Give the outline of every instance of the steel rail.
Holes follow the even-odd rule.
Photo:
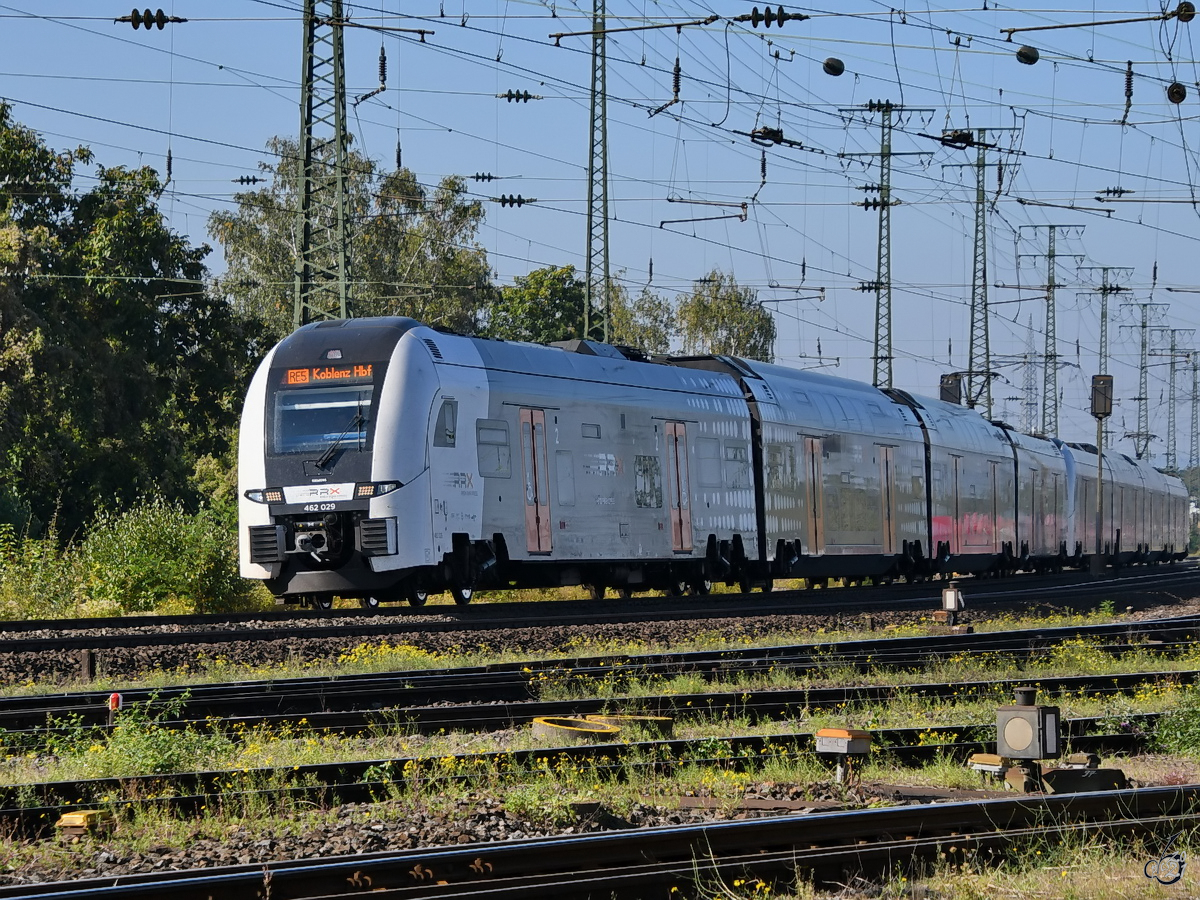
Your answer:
[[[711,679],[780,665],[799,671],[846,666],[868,669],[912,666],[958,654],[980,655],[1002,653],[1019,659],[1043,651],[1049,645],[1069,639],[1083,639],[1116,654],[1153,641],[1154,649],[1163,653],[1192,646],[1200,635],[1200,615],[1126,623],[1034,629],[1012,632],[886,638],[860,641],[742,648],[706,651],[543,660],[441,670],[412,670],[400,672],[208,684],[169,688],[136,688],[120,691],[127,702],[165,704],[186,698],[190,707],[214,715],[228,715],[240,702],[269,707],[272,702],[281,713],[289,702],[296,711],[327,709],[340,696],[370,708],[382,708],[378,695],[397,692],[412,702],[481,699],[494,701],[527,699],[532,695],[528,683],[536,677],[610,678],[614,676],[648,678],[666,674],[700,673]],[[93,722],[107,704],[108,690],[52,695],[35,695],[5,698],[0,713],[0,725],[10,729],[75,712]]]
[[[271,623],[303,625],[307,621],[337,621],[367,618],[448,619],[458,623],[504,623],[523,618],[541,621],[558,613],[568,622],[590,620],[594,613],[614,618],[636,613],[706,612],[740,614],[743,610],[780,611],[779,600],[805,599],[818,608],[853,605],[861,594],[872,606],[877,598],[882,606],[919,601],[936,603],[942,582],[931,581],[868,586],[861,585],[763,593],[692,596],[686,598],[641,596],[633,599],[524,601],[504,603],[481,603],[469,606],[437,605],[416,608],[398,605],[371,610],[361,609],[316,610],[297,609],[217,614],[123,616],[36,620],[0,620],[0,643],[10,634],[41,630],[88,631],[123,628],[214,628],[221,625]],[[1012,596],[1052,590],[1072,592],[1131,582],[1139,584],[1194,580],[1200,572],[1200,561],[1189,560],[1161,569],[1130,568],[1098,578],[1082,571],[1049,576],[1025,574],[1012,581],[995,582],[970,576],[957,579],[973,600],[1000,601]],[[501,607],[506,617],[496,615]]]
[[[208,900],[216,895],[231,900],[257,900],[265,892],[275,900],[295,900],[368,891],[389,897],[519,897],[645,896],[646,888],[674,882],[690,885],[698,874],[760,871],[772,878],[800,870],[827,874],[848,865],[859,871],[939,852],[951,845],[1003,849],[1017,841],[1083,833],[1122,834],[1178,829],[1199,821],[1200,785],[1166,787],[808,814],[481,844],[216,869],[178,871],[0,888],[0,897],[126,900],[167,895],[176,900]]]
[[[1200,670],[1189,669],[1073,676],[1036,676],[980,681],[848,685],[840,687],[763,688],[689,694],[678,693],[551,700],[530,699],[529,685],[480,688],[470,684],[433,691],[396,682],[389,688],[349,688],[344,692],[277,696],[253,693],[187,704],[184,716],[150,712],[158,723],[200,729],[287,725],[307,731],[357,732],[390,723],[427,734],[441,730],[476,731],[520,725],[540,716],[558,717],[617,711],[638,711],[672,715],[729,710],[754,720],[775,719],[803,710],[830,708],[854,703],[883,702],[903,696],[937,699],[1006,699],[1015,680],[1038,687],[1047,696],[1076,694],[1109,695],[1128,692],[1146,684],[1171,683],[1190,686],[1200,680]],[[0,743],[11,751],[36,749],[50,739],[84,726],[106,731],[108,710],[97,703],[88,707],[0,710]],[[717,678],[720,673],[704,672],[705,679]],[[297,727],[297,716],[307,720]]]
[[[409,757],[251,769],[118,777],[66,782],[48,782],[0,787],[0,819],[12,832],[35,836],[45,833],[63,812],[90,806],[112,807],[159,805],[196,814],[234,799],[254,797],[320,799],[335,794],[340,802],[370,802],[409,779],[432,777],[449,782],[477,777],[481,770],[494,770],[499,774],[533,771],[540,763],[586,764],[598,774],[621,780],[630,771],[671,772],[678,764],[710,764],[741,771],[750,767],[769,753],[810,753],[815,745],[811,732],[744,737],[660,740],[563,746],[523,750],[451,755],[448,773],[444,757]],[[939,757],[966,759],[970,754],[994,750],[994,742],[971,738],[992,729],[986,725],[950,725],[875,730],[879,750],[906,765],[926,763]],[[1156,713],[1129,716],[1131,730],[1115,734],[1089,733],[1104,723],[1096,718],[1065,719],[1062,734],[1073,752],[1129,752],[1141,748],[1158,717]],[[950,743],[926,743],[930,730],[953,739]]]
[[[881,606],[919,601],[933,610],[939,607],[942,581],[900,586],[789,591],[743,595],[713,595],[708,598],[642,598],[636,601],[589,602],[543,601],[531,603],[486,604],[472,607],[427,607],[416,610],[360,611],[346,610],[285,614],[234,614],[226,616],[143,617],[0,622],[0,653],[24,653],[57,650],[107,649],[228,643],[249,640],[346,637],[536,626],[668,621],[684,617],[698,620],[761,615],[807,614],[848,607],[873,605],[874,601],[855,599],[855,592],[894,592],[898,587],[906,589],[902,600],[884,595]],[[1047,590],[1054,590],[1054,604],[1071,594],[1094,595],[1098,602],[1118,591],[1122,605],[1138,593],[1174,601],[1179,596],[1166,590],[1172,585],[1200,589],[1200,566],[1186,566],[1162,572],[1129,574],[1097,581],[1081,573],[1069,584],[1047,578],[1042,585],[1020,584],[1001,590],[971,590],[996,584],[990,581],[964,580],[972,605],[1030,599],[1045,603]],[[7,636],[31,631],[84,632],[29,638]],[[238,622],[253,625],[260,622],[272,623],[260,628],[224,628]],[[119,628],[136,628],[140,630],[117,634],[97,633]],[[313,621],[331,621],[344,624],[312,625]],[[166,627],[172,631],[146,630]]]

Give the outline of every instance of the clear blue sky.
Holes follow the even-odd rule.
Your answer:
[[[989,171],[989,282],[1026,288],[992,287],[991,348],[1001,362],[1043,347],[1046,230],[1020,226],[1077,225],[1059,234],[1057,275],[1062,437],[1091,441],[1095,425],[1086,413],[1088,380],[1097,369],[1099,322],[1095,266],[1122,267],[1113,276],[1131,291],[1114,299],[1109,332],[1118,406],[1109,427],[1120,448],[1136,425],[1138,341],[1119,299],[1160,302],[1154,322],[1169,329],[1198,327],[1200,218],[1195,205],[1200,79],[1191,24],[1173,20],[1021,33],[1009,44],[1000,29],[1158,15],[1163,9],[1148,0],[1014,5],[923,3],[900,12],[869,0],[785,9],[812,17],[769,28],[729,22],[754,4],[611,0],[609,28],[723,17],[710,25],[615,33],[609,44],[612,263],[634,293],[645,285],[674,296],[715,266],[731,272],[777,310],[779,362],[804,366],[839,359],[833,373],[870,381],[875,296],[856,287],[875,278],[877,214],[855,206],[880,174],[871,153],[879,150],[879,119],[860,108],[870,100],[889,100],[913,110],[895,118],[894,150],[893,171],[893,330],[896,386],[935,395],[940,372],[967,367],[974,191],[973,154],[924,138],[948,128],[1000,127]],[[424,44],[411,34],[354,28],[347,31],[346,74],[354,97],[376,88],[381,43],[388,59],[387,91],[355,107],[350,120],[359,148],[391,167],[400,144],[404,163],[430,185],[447,174],[491,173],[506,179],[470,185],[478,198],[520,193],[539,202],[516,210],[489,203],[481,240],[501,283],[543,265],[583,264],[590,39],[570,36],[556,47],[550,33],[590,30],[590,4],[534,0],[370,0],[347,7],[358,25],[432,29]],[[299,131],[300,0],[174,0],[163,10],[191,21],[148,32],[111,21],[131,10],[117,1],[44,0],[0,4],[5,52],[0,67],[0,95],[54,147],[89,144],[100,163],[163,166],[170,146],[173,180],[162,202],[175,228],[197,242],[207,240],[206,216],[229,203],[238,176],[255,174],[269,137]],[[1152,454],[1165,462],[1167,359],[1151,358]],[[1023,371],[1007,364],[994,390],[997,416],[1020,424]],[[1189,461],[1191,375],[1180,362],[1177,448],[1181,465]],[[766,147],[766,182],[761,179],[762,150],[744,135],[766,125],[805,147]],[[746,201],[749,218],[660,225],[663,220],[733,214]],[[651,117],[672,95],[672,70],[679,56],[682,101]],[[520,105],[494,97],[511,88],[545,98]],[[1040,62],[1023,66],[1014,55],[1022,43],[1039,48]],[[1176,80],[1188,89],[1182,105],[1168,103],[1165,87]],[[821,70],[827,56],[843,59],[846,73],[835,79]],[[1108,187],[1132,191],[1113,204],[1094,200]],[[1133,96],[1126,114],[1126,61],[1133,61]],[[1200,337],[1179,336],[1180,346],[1200,346]]]

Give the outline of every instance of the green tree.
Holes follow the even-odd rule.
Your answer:
[[[610,342],[617,345],[632,347],[649,354],[667,354],[670,350],[671,340],[676,330],[675,311],[670,300],[644,286],[635,299],[631,299],[623,286],[615,284],[610,287]]]
[[[577,338],[583,334],[583,313],[584,283],[576,277],[574,266],[541,268],[515,278],[513,285],[502,287],[489,310],[486,332],[489,336],[501,339],[531,341],[542,343]]]
[[[373,161],[352,150],[346,167],[352,237],[351,315],[405,315],[453,330],[474,333],[491,294],[490,270],[485,252],[475,238],[485,216],[480,202],[467,200],[464,180],[449,176],[429,190],[407,168],[381,174]],[[235,194],[236,210],[213,212],[208,221],[209,234],[223,247],[227,268],[215,285],[234,307],[262,323],[269,337],[276,341],[293,330],[294,270],[299,250],[295,216],[299,205],[300,151],[295,138],[276,137],[267,143],[275,162],[259,164],[269,183],[264,188]]]
[[[198,455],[222,452],[235,422],[252,343],[250,334],[224,304],[204,290],[206,246],[193,247],[167,227],[156,203],[163,187],[152,169],[98,168],[95,185],[82,194],[73,192],[74,166],[91,158],[84,149],[61,154],[48,150],[37,135],[11,121],[7,108],[0,106],[0,309],[0,496],[10,518],[47,522],[56,516],[61,533],[68,538],[101,506],[122,506],[148,494],[193,499],[189,480]]]
[[[776,334],[773,318],[757,301],[756,294],[752,289],[739,286],[733,276],[715,269],[697,282],[691,294],[679,296],[677,304],[677,319],[685,351],[689,353],[729,355],[769,362],[773,361],[773,346]]]

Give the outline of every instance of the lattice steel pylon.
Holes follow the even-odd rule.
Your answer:
[[[992,380],[995,376],[992,367],[989,328],[989,309],[987,255],[987,240],[986,151],[996,147],[987,140],[993,133],[1012,132],[1018,129],[984,127],[980,128],[944,128],[940,140],[945,146],[967,149],[975,147],[977,151],[975,163],[965,164],[947,164],[942,167],[964,165],[974,168],[976,181],[970,323],[969,358],[966,375],[967,389],[967,406],[974,408],[982,404],[989,421],[993,416]]]
[[[877,249],[877,280],[861,283],[858,290],[876,292],[876,322],[873,361],[873,386],[889,389],[893,386],[892,304],[890,222],[890,208],[898,202],[892,199],[891,177],[893,156],[930,155],[927,151],[897,153],[892,150],[893,116],[908,113],[933,113],[932,109],[917,109],[895,104],[888,100],[872,100],[858,107],[838,108],[841,113],[853,113],[860,109],[880,114],[880,151],[876,152],[855,152],[838,154],[845,158],[878,156],[880,161],[880,180],[878,185],[863,185],[862,190],[879,192],[878,199],[869,198],[857,204],[867,210],[877,209],[879,213],[879,231]]]
[[[1090,293],[1100,294],[1101,299],[1100,322],[1100,343],[1098,357],[1098,374],[1107,374],[1109,352],[1108,329],[1108,297],[1112,295],[1130,292],[1129,288],[1112,282],[1109,277],[1119,277],[1128,278],[1134,272],[1131,268],[1108,266],[1097,266],[1093,267],[1081,267],[1078,272],[1097,271],[1101,273],[1101,284],[1091,289]]]
[[[1195,467],[1200,464],[1200,414],[1200,372],[1200,356],[1194,350],[1190,358],[1190,362],[1192,374],[1191,407],[1191,434],[1189,460],[1189,467]]]
[[[993,419],[991,358],[989,332],[986,230],[986,193],[985,186],[987,129],[979,129],[978,134],[978,148],[976,166],[976,201],[975,205],[970,339],[967,384],[968,405],[973,407],[983,398],[987,419]],[[982,385],[978,385],[977,379],[982,379]]]
[[[347,181],[348,149],[343,41],[343,0],[305,0],[300,135],[299,207],[297,217],[297,252],[294,283],[294,327],[322,319],[348,318],[351,314],[350,229],[349,192]]]
[[[879,228],[877,252],[877,276],[876,325],[874,348],[873,384],[877,387],[893,388],[891,249],[890,235],[892,132],[892,117],[893,105],[889,102],[884,102],[877,107],[881,114],[880,173],[879,194]]]
[[[1163,328],[1153,330],[1157,334],[1170,334],[1170,345],[1168,350],[1151,350],[1149,355],[1158,357],[1165,356],[1169,357],[1169,380],[1167,412],[1168,420],[1165,468],[1172,473],[1178,472],[1176,442],[1176,413],[1177,397],[1176,390],[1177,362],[1181,359],[1190,359],[1193,350],[1180,348],[1177,340],[1181,336],[1189,338],[1194,336],[1196,329]]]
[[[1149,319],[1152,311],[1157,308],[1164,308],[1166,304],[1147,302],[1122,304],[1127,307],[1140,309],[1140,325],[1121,327],[1138,328],[1140,332],[1139,394],[1134,398],[1138,403],[1138,427],[1136,432],[1127,432],[1125,437],[1134,441],[1136,459],[1146,459],[1148,455],[1150,441],[1156,436],[1149,432],[1148,361],[1148,343],[1150,331]]]
[[[1021,225],[1018,229],[1046,229],[1048,234],[1046,258],[1047,262],[1047,276],[1044,288],[1046,292],[1045,347],[1043,358],[1042,412],[1040,433],[1045,437],[1053,438],[1058,436],[1059,422],[1057,375],[1059,356],[1057,349],[1055,296],[1058,284],[1056,274],[1056,237],[1060,229],[1078,228],[1082,232],[1081,226],[1051,225]]]
[[[584,306],[584,338],[608,343],[609,335],[609,267],[607,125],[605,0],[593,0],[592,58],[588,176],[587,239]]]
[[[1032,315],[1028,320],[1026,348],[1023,370],[1023,413],[1022,420],[1023,430],[1028,434],[1033,434],[1038,405],[1036,373],[1037,368]]]

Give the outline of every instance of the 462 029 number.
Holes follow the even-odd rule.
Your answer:
[[[332,511],[336,509],[336,504],[331,502],[327,503],[320,503],[308,504],[303,507],[304,512],[319,512]]]

